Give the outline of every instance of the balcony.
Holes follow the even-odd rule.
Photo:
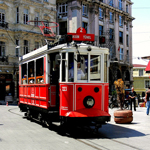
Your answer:
[[[0,28],[8,28],[8,23],[6,22],[0,22]]]

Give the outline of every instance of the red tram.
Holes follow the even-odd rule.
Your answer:
[[[38,119],[42,122],[46,122],[50,123],[54,121],[60,121],[61,124],[66,123],[71,123],[81,125],[89,125],[93,124],[96,126],[100,126],[111,120],[110,119],[110,115],[108,112],[108,102],[109,88],[108,79],[109,57],[109,50],[106,48],[101,48],[81,43],[79,44],[72,43],[68,44],[61,44],[56,46],[50,47],[46,45],[25,55],[22,56],[19,61],[19,106],[21,111],[26,112],[27,118],[34,117]]]

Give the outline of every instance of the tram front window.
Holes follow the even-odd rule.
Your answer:
[[[69,53],[68,58],[68,64],[69,68],[68,75],[68,81],[70,82],[74,82],[74,53]]]
[[[92,81],[97,80],[101,80],[101,56],[97,55],[91,55],[90,58],[90,80]]]
[[[77,80],[87,80],[88,74],[88,55],[78,55],[77,58]]]

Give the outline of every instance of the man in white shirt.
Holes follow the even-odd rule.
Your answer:
[[[77,64],[77,80],[82,80],[85,76],[85,75],[82,70],[81,67],[81,63],[79,61]]]
[[[77,80],[82,80],[85,76],[85,75],[81,68],[79,67],[81,67],[81,63],[79,61],[77,64]],[[69,71],[69,77],[70,81],[73,81],[74,77],[74,68],[71,68]]]

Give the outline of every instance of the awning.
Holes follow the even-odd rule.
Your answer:
[[[145,73],[150,73],[150,61],[149,61],[147,66],[145,70],[147,72]]]

